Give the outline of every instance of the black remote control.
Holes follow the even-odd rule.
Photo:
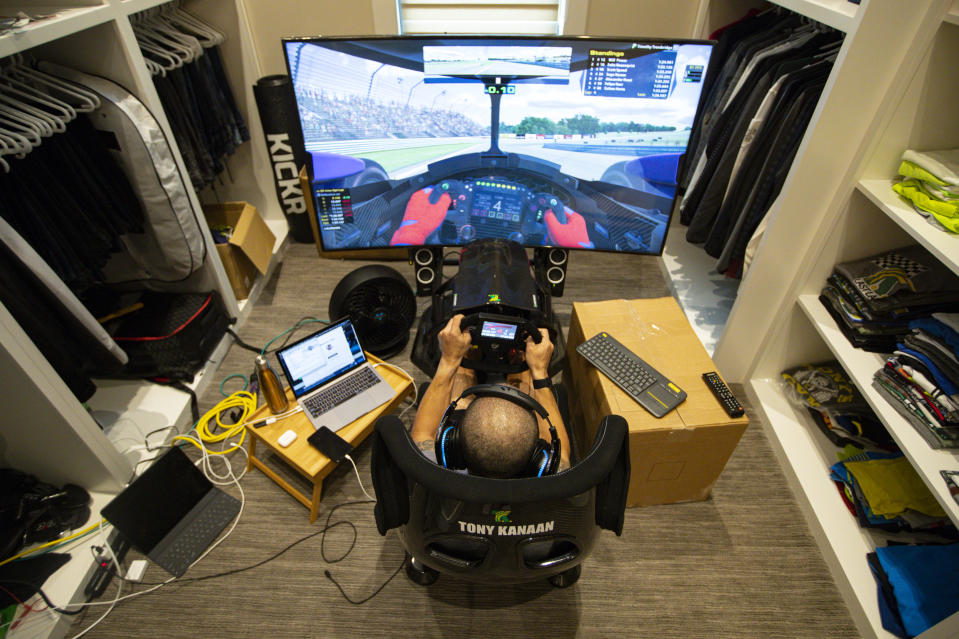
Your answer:
[[[709,372],[701,374],[704,381],[730,417],[741,417],[745,412],[743,407],[740,403],[733,395],[730,390],[716,372]]]

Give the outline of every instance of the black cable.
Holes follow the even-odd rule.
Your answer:
[[[53,604],[44,591],[38,586],[30,582],[3,578],[3,583],[25,585],[35,589],[49,608],[59,613],[67,615],[78,615],[84,611],[83,607],[77,610],[73,611],[62,609]]]
[[[354,605],[361,605],[372,599],[382,591],[403,568],[406,563],[405,556],[403,561],[394,573],[370,595],[365,598],[358,601],[355,601],[348,596],[341,585],[336,581],[328,569],[324,570],[324,574],[338,589],[343,597],[350,603]]]
[[[296,330],[309,322],[317,322],[325,324],[329,324],[329,320],[324,320],[310,316],[305,316],[296,322],[281,344],[266,353],[271,353],[286,346],[289,342]],[[231,328],[227,328],[227,332],[232,335],[237,345],[247,350],[260,354],[264,351],[262,348],[258,348],[243,341]]]
[[[336,563],[346,558],[355,548],[357,537],[355,524],[349,521],[339,521],[331,524],[330,520],[334,512],[342,507],[361,504],[376,503],[369,500],[359,500],[361,501],[346,502],[336,505],[329,511],[326,523],[323,528],[294,541],[269,557],[250,565],[218,573],[196,577],[187,577],[168,582],[146,582],[129,580],[121,576],[120,578],[131,583],[136,583],[148,586],[156,586],[168,583],[183,583],[200,581],[227,576],[247,571],[263,565],[279,557],[301,543],[312,538],[325,533],[341,525],[346,525],[350,527],[353,533],[353,537],[348,548],[341,557],[334,559],[327,558],[324,546],[321,542],[321,558],[328,563]]]
[[[238,334],[228,327],[226,330],[234,339],[236,344],[242,348],[260,354],[261,349],[254,346],[248,344],[241,339]]]

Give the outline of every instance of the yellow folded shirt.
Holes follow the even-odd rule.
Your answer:
[[[892,184],[892,189],[902,197],[912,203],[918,208],[931,214],[947,229],[955,233],[959,233],[959,200],[945,201],[938,199],[930,193],[918,179],[910,178]]]
[[[898,515],[908,508],[933,517],[946,517],[945,512],[906,458],[900,457],[892,459],[879,459],[866,461],[846,462],[845,466],[855,478],[864,496],[873,512],[878,515]]]

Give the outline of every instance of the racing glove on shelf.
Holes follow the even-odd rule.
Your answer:
[[[427,237],[440,226],[443,221],[452,201],[449,193],[428,187],[415,192],[409,200],[400,226],[394,234],[390,242],[392,246],[405,245],[423,245]]]
[[[589,239],[586,227],[585,218],[568,207],[565,207],[566,223],[561,223],[551,209],[545,212],[544,218],[550,238],[558,246],[569,248],[594,248],[593,244]]]

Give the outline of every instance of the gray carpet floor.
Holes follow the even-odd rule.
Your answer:
[[[405,555],[396,534],[377,535],[370,503],[356,503],[364,498],[351,467],[343,464],[326,479],[319,521],[309,525],[307,510],[256,469],[241,478],[246,507],[234,532],[182,580],[120,603],[86,637],[551,637],[854,637],[858,635],[777,463],[754,410],[747,406],[750,425],[707,501],[628,509],[621,538],[604,531],[575,586],[556,590],[546,583],[499,587],[471,584],[445,575],[428,588],[412,584],[400,569]],[[366,262],[320,259],[311,245],[294,244],[239,333],[246,342],[260,346],[307,315],[325,319],[331,290],[343,276]],[[573,301],[664,296],[669,292],[655,257],[575,253],[564,296],[555,305],[566,328]],[[254,354],[234,345],[218,369],[217,378],[251,371]],[[354,452],[365,486],[371,492],[369,443]],[[409,363],[410,345],[390,360],[423,381],[426,377]],[[103,613],[102,607],[80,615],[67,636],[86,628]],[[201,397],[201,412],[212,407],[220,398],[217,382]],[[168,575],[151,564],[143,581],[160,582]],[[413,270],[403,261],[389,264],[409,279]],[[244,456],[236,452],[230,460],[237,471],[243,470]],[[351,600],[352,604],[323,572],[328,571]],[[115,581],[101,601],[115,597]],[[745,402],[741,387],[732,390]],[[403,418],[411,424],[412,409]]]

